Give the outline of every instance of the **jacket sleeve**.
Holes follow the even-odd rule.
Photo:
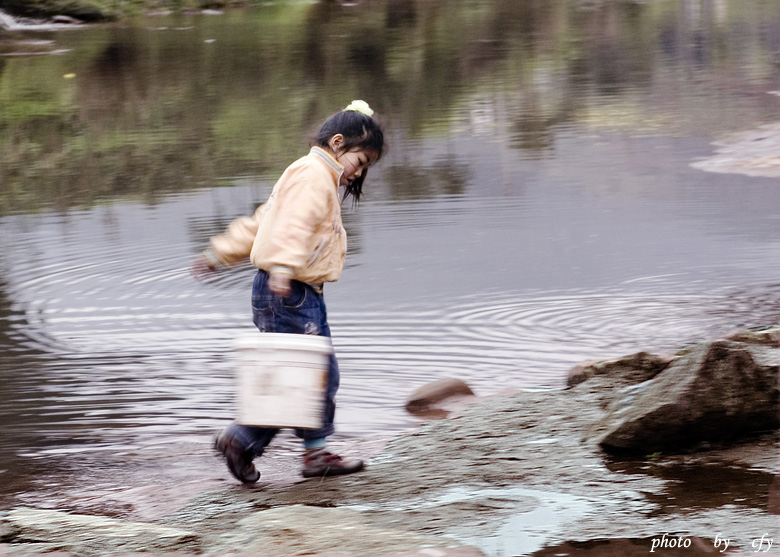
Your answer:
[[[211,264],[216,267],[220,266],[227,267],[238,264],[249,257],[259,225],[264,205],[260,205],[252,216],[246,216],[235,219],[228,227],[225,232],[211,238],[209,244],[209,248],[204,254]]]

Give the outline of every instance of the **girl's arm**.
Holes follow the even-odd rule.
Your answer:
[[[225,232],[211,238],[209,248],[200,254],[191,265],[191,272],[198,280],[202,280],[211,273],[237,264],[248,259],[259,224],[263,205],[260,205],[252,216],[237,218],[229,225]]]

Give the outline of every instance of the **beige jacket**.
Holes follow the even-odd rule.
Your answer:
[[[254,266],[269,272],[285,272],[293,279],[314,284],[338,280],[345,261],[347,241],[341,217],[341,205],[337,189],[344,168],[324,149],[313,147],[309,153],[288,167],[277,182],[267,202],[259,207],[253,216],[237,218],[224,233],[212,238],[207,257],[223,266],[236,264],[248,256]]]

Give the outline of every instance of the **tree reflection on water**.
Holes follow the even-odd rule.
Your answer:
[[[223,178],[241,175],[274,175],[282,170],[323,117],[355,96],[369,98],[387,123],[397,151],[413,151],[420,141],[458,133],[464,118],[480,120],[490,139],[536,158],[554,150],[556,131],[577,125],[642,127],[691,125],[703,128],[729,120],[740,121],[774,105],[769,98],[744,112],[719,110],[724,94],[736,97],[750,91],[751,83],[774,74],[771,55],[778,45],[772,34],[743,32],[773,19],[777,10],[768,4],[708,3],[700,10],[691,10],[688,2],[609,3],[485,0],[478,2],[387,0],[357,5],[280,3],[213,16],[173,16],[141,20],[138,24],[92,27],[55,35],[59,47],[70,50],[64,55],[0,60],[0,164],[3,174],[0,215],[50,206],[64,209],[89,206],[114,197],[133,197],[153,203],[162,195],[221,184]],[[696,101],[669,97],[678,79],[694,79]],[[693,104],[683,124],[668,117],[669,105]],[[390,195],[404,197],[403,184]],[[427,189],[439,188],[414,188],[417,199]],[[387,189],[399,183],[385,179]],[[58,79],[75,73],[75,80]]]

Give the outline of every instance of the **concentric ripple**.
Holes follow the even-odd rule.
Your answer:
[[[562,388],[568,368],[584,359],[614,357],[640,350],[670,352],[685,343],[747,325],[773,321],[780,312],[769,291],[761,303],[747,303],[762,296],[754,290],[741,297],[730,290],[717,296],[571,292],[567,294],[530,297],[507,293],[458,299],[446,306],[353,310],[332,313],[330,320],[343,377],[340,395],[340,431],[351,436],[399,430],[413,424],[401,408],[412,389],[443,376],[466,380],[479,395],[489,395],[507,389],[533,387]],[[245,308],[227,312],[212,291],[208,298],[198,286],[176,289],[180,294],[157,301],[166,281],[175,280],[180,287],[190,282],[184,270],[128,283],[144,285],[144,290],[110,305],[49,312],[42,301],[26,322],[19,319],[6,322],[11,334],[47,356],[47,363],[34,373],[40,377],[34,388],[41,419],[59,421],[57,428],[94,429],[94,436],[106,439],[118,434],[139,444],[159,435],[186,435],[210,430],[233,414],[232,345],[238,336],[253,332]],[[198,311],[191,310],[196,298]],[[760,305],[765,316],[756,314]]]

